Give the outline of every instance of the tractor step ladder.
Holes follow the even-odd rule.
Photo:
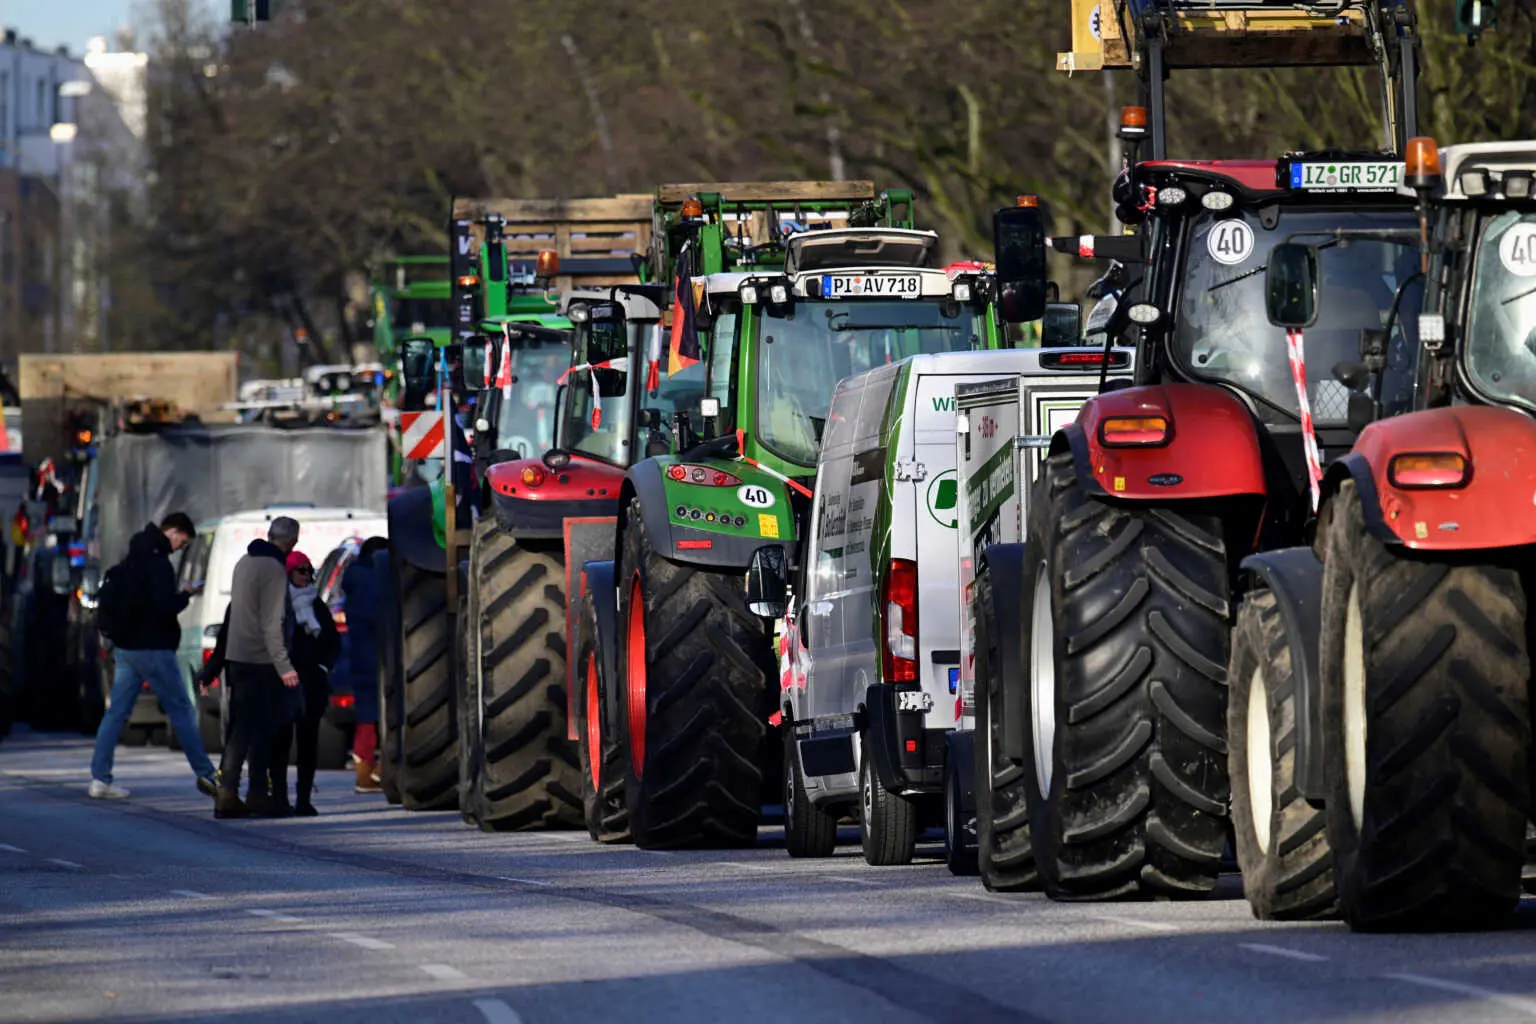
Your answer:
[[[1166,159],[1164,82],[1171,69],[1328,66],[1375,66],[1382,72],[1384,114],[1392,149],[1399,152],[1417,131],[1418,38],[1413,0],[1316,0],[1308,4],[1287,0],[1072,0],[1073,49],[1057,55],[1059,71],[1132,70],[1138,75],[1148,111],[1150,159]]]

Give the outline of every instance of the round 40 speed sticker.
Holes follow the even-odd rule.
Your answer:
[[[1210,256],[1216,261],[1225,265],[1236,265],[1245,262],[1252,254],[1255,242],[1254,232],[1250,225],[1241,219],[1234,218],[1215,222],[1207,235],[1207,246]]]
[[[738,500],[747,507],[763,509],[773,507],[776,501],[775,497],[771,490],[762,486],[749,484],[739,487],[737,492]]]
[[[1506,271],[1521,277],[1536,276],[1536,223],[1517,223],[1506,230],[1499,243],[1499,258]]]

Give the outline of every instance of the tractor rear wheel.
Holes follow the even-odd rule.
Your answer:
[[[1354,483],[1345,481],[1335,499],[1325,535],[1320,661],[1329,774],[1328,834],[1334,853],[1341,912],[1353,929],[1374,931],[1491,925],[1506,915],[1519,899],[1531,795],[1530,665],[1526,597],[1520,573],[1491,555],[1447,559],[1386,546],[1369,531]]]
[[[479,798],[479,773],[483,757],[483,741],[480,718],[480,690],[481,682],[475,633],[470,627],[478,612],[474,580],[472,575],[459,601],[459,612],[455,619],[455,679],[459,742],[456,746],[458,762],[458,807],[462,821],[481,828],[483,807]]]
[[[1232,813],[1237,857],[1246,895],[1254,916],[1262,920],[1313,920],[1338,916],[1332,857],[1325,830],[1326,812],[1309,804],[1297,789],[1295,771],[1297,735],[1297,680],[1292,665],[1292,655],[1275,595],[1265,589],[1247,595],[1240,608],[1233,636],[1229,676],[1228,735]]]
[[[1031,821],[1033,845],[1044,889],[1054,899],[1102,899],[1125,896],[1198,897],[1213,891],[1227,844],[1228,800],[1225,688],[1228,657],[1228,565],[1220,518],[1159,507],[1118,504],[1089,495],[1079,482],[1070,452],[1047,459],[1048,568],[1034,586],[1031,636],[1052,638],[1049,658],[1041,646],[1032,675],[1031,723],[1041,802]]]
[[[620,561],[620,671],[625,687],[622,705],[629,750],[625,788],[633,839],[642,848],[739,847],[755,843],[761,813],[768,720],[776,694],[770,687],[775,674],[771,629],[746,609],[740,574],[713,572],[674,562],[655,551],[646,529],[639,499],[630,499]]]
[[[474,635],[467,645],[478,659],[479,736],[475,743],[474,810],[482,828],[491,831],[582,827],[581,770],[575,745],[567,736],[566,653],[564,567],[558,556],[517,543],[488,516],[476,524],[471,551],[470,583],[474,618],[468,628]]]
[[[458,726],[452,664],[450,621],[445,576],[420,569],[406,562],[397,563],[397,593],[400,611],[400,662],[404,694],[402,719],[398,725],[401,758],[398,767],[402,804],[406,810],[447,810],[457,807],[457,754]]]
[[[618,723],[605,714],[612,682],[606,678],[597,646],[598,625],[594,594],[589,589],[581,598],[575,633],[576,678],[581,688],[578,698],[583,717],[578,732],[584,822],[592,839],[603,844],[631,842],[624,788],[626,745]],[[612,594],[605,594],[602,599],[611,600]]]

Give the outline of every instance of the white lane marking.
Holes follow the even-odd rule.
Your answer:
[[[982,901],[1011,906],[1017,906],[1022,905],[1013,900],[983,892],[958,891],[947,894],[956,897]]]
[[[1106,914],[1089,914],[1085,916],[1101,921],[1139,928],[1147,931],[1160,932],[1176,932],[1180,930],[1177,926],[1161,922],[1147,921],[1142,919]]]
[[[1509,994],[1463,983],[1422,975],[1407,973],[1385,974],[1387,978],[1425,987],[1474,997],[1496,1003],[1517,1011],[1531,1017],[1536,1018],[1536,1000],[1514,996]]]
[[[171,894],[192,899],[211,899],[215,898],[207,894],[195,890],[185,889],[175,889],[170,890]]]
[[[302,921],[302,918],[283,914],[269,909],[253,908],[248,908],[244,911],[249,915],[287,923],[298,923]]]
[[[844,876],[825,876],[824,880],[829,881],[868,886],[881,887],[886,884],[879,881],[848,877]]]
[[[467,976],[462,972],[452,966],[443,964],[419,964],[418,968],[430,976],[439,980],[450,981],[467,980]]]
[[[1326,956],[1280,946],[1258,943],[1238,943],[1240,947],[1254,952],[1308,962],[1323,962],[1329,959]]]
[[[365,949],[376,950],[390,950],[396,948],[393,944],[386,941],[356,933],[344,932],[342,933],[328,933],[332,937],[342,940]]]
[[[65,859],[57,858],[46,858],[50,862],[67,868],[78,869],[83,869],[85,865]]]
[[[493,999],[474,1000],[473,1005],[477,1008],[489,1024],[522,1024],[522,1019],[511,1007],[501,1000]]]
[[[22,848],[8,844],[0,843],[0,850],[21,854],[27,853],[28,851]]]
[[[508,876],[494,876],[500,880],[522,884],[544,887],[550,887],[555,883]]]

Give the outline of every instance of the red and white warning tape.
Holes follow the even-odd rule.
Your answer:
[[[1303,333],[1300,329],[1288,329],[1286,333],[1289,361],[1296,390],[1301,421],[1305,457],[1307,464],[1313,511],[1318,511],[1320,502],[1321,460],[1311,412],[1306,379]]]

